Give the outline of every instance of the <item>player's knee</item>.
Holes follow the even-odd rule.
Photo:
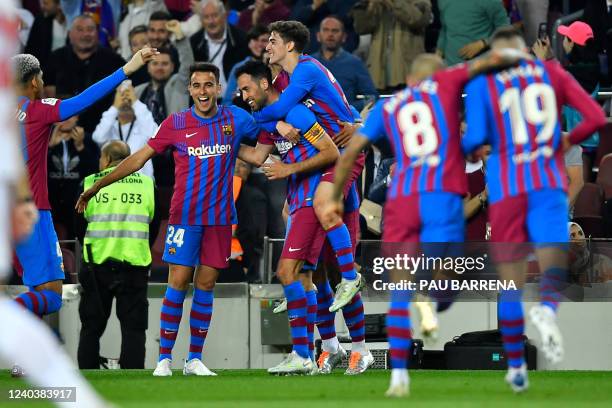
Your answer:
[[[282,285],[286,286],[294,282],[295,281],[295,277],[294,270],[286,265],[280,264],[277,270],[277,277]]]

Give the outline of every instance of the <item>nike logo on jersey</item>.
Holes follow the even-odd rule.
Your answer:
[[[295,248],[289,247],[288,251],[289,251],[290,253],[299,251],[303,248]]]
[[[188,133],[184,136],[187,138],[189,138],[197,134],[199,132],[195,132],[193,133]]]

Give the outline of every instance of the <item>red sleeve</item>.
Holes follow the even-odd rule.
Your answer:
[[[549,61],[545,64],[554,88],[559,108],[564,105],[568,105],[578,111],[582,115],[582,120],[579,125],[570,132],[569,139],[572,144],[577,144],[586,139],[595,132],[606,124],[606,118],[604,112],[596,102],[580,85],[557,61]]]
[[[274,140],[271,134],[268,132],[262,129],[259,134],[258,137],[257,142],[266,145],[274,145]]]
[[[172,115],[164,120],[160,125],[154,135],[147,141],[148,145],[154,149],[156,153],[160,154],[162,153],[174,144],[173,134],[174,130],[173,127]]]
[[[457,92],[461,92],[464,87],[470,79],[470,75],[468,65],[464,63],[461,63],[446,69],[439,71],[433,75],[433,79],[441,86],[447,89],[451,95]]]
[[[60,114],[59,107],[61,103],[61,100],[53,98],[45,98],[45,99],[33,101],[30,109],[32,109],[33,115],[36,119],[38,121],[46,125],[55,123],[60,121]]]

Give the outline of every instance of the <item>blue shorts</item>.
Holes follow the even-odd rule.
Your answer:
[[[39,210],[39,220],[35,225],[32,234],[25,240],[17,244],[15,250],[20,263],[23,269],[23,284],[32,288],[51,281],[64,280],[63,260],[60,245],[53,224],[51,213],[49,210]]]
[[[198,265],[204,265],[219,269],[223,269],[228,267],[231,254],[232,225],[221,226],[168,225],[163,256],[162,260],[167,263],[194,267]]]

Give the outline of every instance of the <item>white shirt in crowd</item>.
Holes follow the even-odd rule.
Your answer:
[[[155,133],[158,127],[151,113],[146,106],[141,101],[137,100],[133,105],[133,109],[135,114],[135,121],[121,126],[119,130],[118,113],[117,107],[111,106],[103,115],[92,136],[93,140],[101,147],[107,142],[113,140],[121,140],[128,144],[132,153],[134,153],[143,147],[147,142]],[[148,160],[140,171],[144,174],[154,178],[152,160]]]
[[[59,23],[56,19],[53,20],[52,37],[52,44],[51,51],[54,51],[66,45],[66,40],[68,33],[66,22],[62,23],[64,24]]]
[[[208,50],[209,62],[213,64],[219,68],[220,73],[220,77],[219,82],[221,86],[221,95],[223,95],[227,87],[227,80],[226,80],[223,68],[223,57],[226,51],[227,47],[227,29],[225,29],[223,37],[219,40],[214,40],[209,37],[207,32],[205,32],[205,37],[207,41],[208,46]],[[214,55],[215,59],[211,59]]]

